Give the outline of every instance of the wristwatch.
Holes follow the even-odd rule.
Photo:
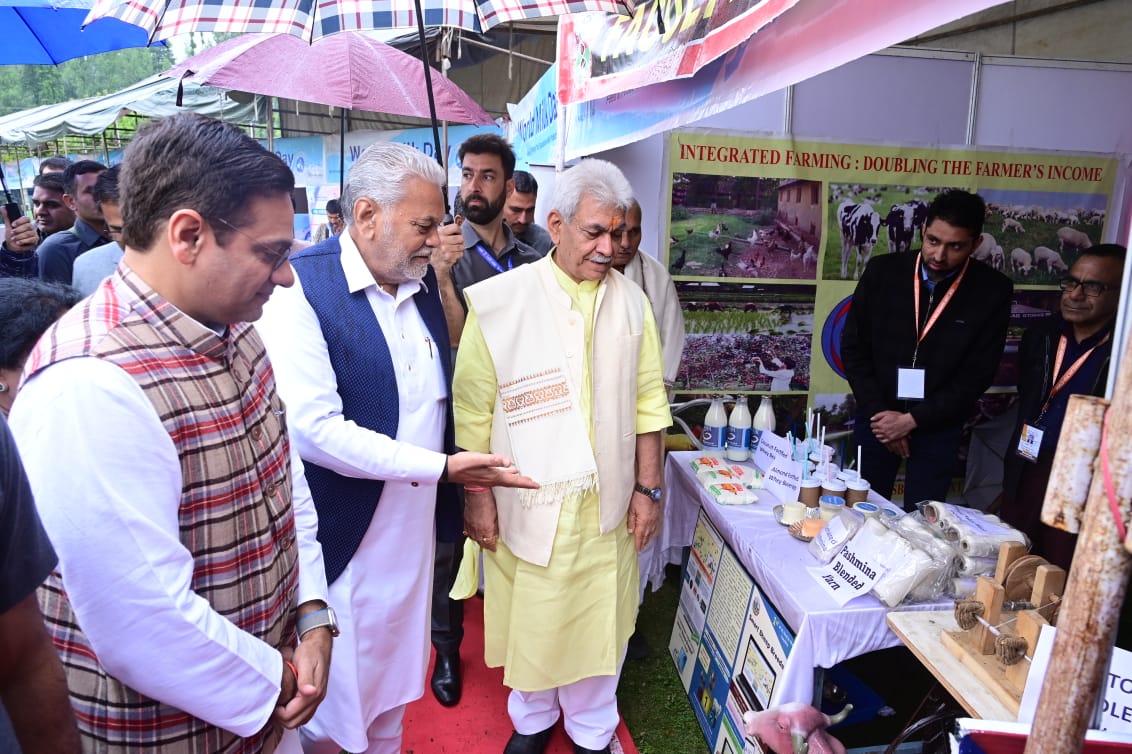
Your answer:
[[[332,637],[337,637],[340,633],[336,616],[332,608],[328,606],[327,608],[312,612],[298,618],[296,628],[297,634],[300,639],[308,632],[317,628],[324,627],[329,628]]]
[[[634,490],[648,497],[655,502],[660,502],[663,493],[663,489],[659,487],[651,488],[645,486],[638,482],[636,482],[634,486]]]

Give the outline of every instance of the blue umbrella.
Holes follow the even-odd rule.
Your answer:
[[[92,0],[0,0],[0,36],[4,40],[0,47],[0,65],[36,64],[45,65],[56,64],[73,58],[133,47],[143,47],[149,45],[147,33],[138,27],[113,19],[102,19],[90,24],[84,29],[82,25],[92,5]]]

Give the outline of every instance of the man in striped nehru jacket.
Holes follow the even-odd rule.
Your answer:
[[[297,752],[300,745],[296,729],[310,717],[326,693],[333,631],[316,518],[262,342],[251,325],[276,286],[290,286],[294,280],[288,259],[293,244],[292,175],[285,163],[236,128],[185,112],[147,125],[128,146],[120,178],[124,259],[111,278],[49,330],[25,363],[24,384],[11,414],[11,425],[24,459],[43,524],[59,556],[59,565],[39,590],[40,606],[63,662],[84,750],[104,752]]]

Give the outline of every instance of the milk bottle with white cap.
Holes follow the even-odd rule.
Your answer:
[[[726,455],[729,460],[736,461],[746,461],[751,453],[749,449],[752,419],[746,398],[737,398],[729,419],[728,426]]]
[[[712,400],[704,421],[701,439],[705,452],[723,452],[726,446],[726,440],[728,420],[722,398],[717,397]]]

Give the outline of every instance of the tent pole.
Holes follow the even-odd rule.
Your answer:
[[[274,97],[269,96],[267,100],[267,145],[268,151],[274,152],[274,108],[273,110]]]
[[[344,192],[345,152],[345,136],[347,125],[346,111],[345,108],[340,108],[340,154],[339,167],[340,171],[339,192],[339,199]]]
[[[101,135],[102,144],[103,150],[105,157],[106,162],[105,163],[109,168],[110,164],[110,157],[108,145],[106,137],[106,133],[104,129]]]

